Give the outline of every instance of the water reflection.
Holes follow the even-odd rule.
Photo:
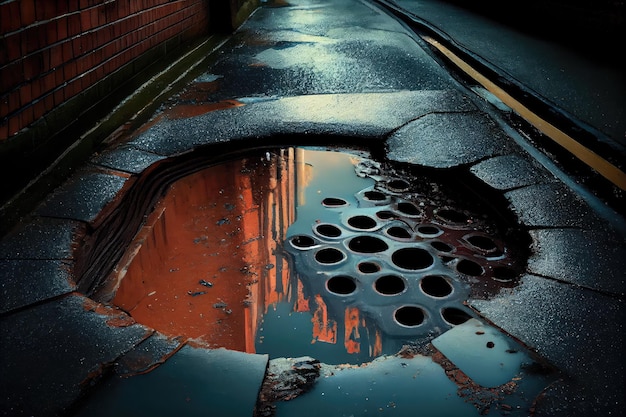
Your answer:
[[[423,201],[412,203],[398,197],[412,186],[409,181],[393,178],[381,189],[382,169],[364,153],[331,151],[312,148],[289,148],[260,153],[204,169],[172,183],[108,281],[113,303],[131,314],[135,320],[171,337],[179,337],[210,348],[220,347],[252,353],[266,353],[273,357],[311,356],[327,364],[364,363],[381,355],[397,353],[407,341],[428,340],[471,317],[462,304],[474,283],[482,289],[503,285],[494,275],[500,264],[512,264],[498,238],[465,226],[470,216],[461,211],[451,211],[456,217]],[[467,283],[454,275],[460,274],[470,278]]]

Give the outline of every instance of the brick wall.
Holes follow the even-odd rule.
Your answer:
[[[92,85],[166,40],[178,37],[182,40],[192,38],[208,30],[208,2],[200,0],[10,0],[0,2],[0,141],[6,140]]]

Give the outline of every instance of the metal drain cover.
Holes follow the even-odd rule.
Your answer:
[[[321,304],[329,316],[348,322],[357,318],[358,325],[368,329],[367,334],[394,339],[432,339],[454,326],[465,322],[476,315],[463,304],[470,294],[487,296],[496,292],[503,286],[513,286],[524,264],[516,255],[519,251],[502,238],[501,226],[485,212],[471,209],[474,201],[461,201],[457,188],[438,182],[436,177],[417,177],[412,173],[353,154],[308,150],[306,168],[317,167],[315,171],[307,172],[308,190],[302,192],[297,207],[297,220],[288,229],[285,250],[293,256],[294,266],[311,300]],[[356,326],[350,330],[346,323],[346,347],[361,335]],[[342,164],[352,166],[351,179]]]

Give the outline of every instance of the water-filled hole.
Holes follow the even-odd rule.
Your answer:
[[[341,236],[342,232],[341,231],[337,226],[329,224],[320,224],[316,226],[315,230],[322,236],[328,237],[332,237],[332,238]]]
[[[337,263],[344,259],[345,255],[340,250],[333,248],[326,248],[316,251],[315,258],[319,263],[326,264],[332,264]]]
[[[432,247],[437,250],[437,251],[446,253],[450,253],[454,251],[454,247],[453,246],[441,241],[432,241],[434,242],[430,242],[431,248]]]
[[[430,253],[423,249],[419,248],[403,248],[396,251],[392,254],[392,262],[397,266],[401,268],[413,270],[426,269],[434,263],[434,259]]]
[[[381,239],[376,237],[370,236],[358,236],[350,240],[348,247],[355,252],[364,253],[375,253],[382,252],[388,249],[388,245]]]
[[[492,279],[501,282],[510,282],[514,281],[517,277],[517,273],[511,268],[499,266],[494,268],[493,271]]]
[[[436,216],[443,221],[460,224],[462,223],[466,223],[471,219],[467,215],[459,211],[451,209],[441,209],[436,212]]]
[[[359,263],[357,268],[361,273],[368,274],[377,272],[380,270],[380,266],[377,264],[373,262],[363,262]]]
[[[421,280],[420,285],[423,292],[430,296],[439,298],[448,296],[452,293],[453,289],[448,280],[441,276],[426,276]]]
[[[347,295],[352,293],[356,290],[357,286],[355,280],[351,277],[341,275],[343,276],[337,276],[330,278],[327,282],[327,288],[329,292],[336,294],[343,295]]]
[[[404,214],[410,216],[416,216],[420,214],[420,210],[414,204],[406,202],[399,202],[397,206],[398,211],[399,211]]]
[[[435,226],[431,225],[419,225],[416,229],[417,232],[423,235],[428,236],[437,236],[441,234],[442,232],[440,229]]]
[[[375,290],[379,293],[386,295],[396,295],[401,293],[405,290],[406,286],[405,281],[401,277],[393,275],[387,275],[379,278],[375,281],[374,286]]]
[[[406,191],[409,187],[410,186],[409,182],[403,179],[394,179],[390,181],[389,181],[387,185],[391,190],[396,191]]]
[[[378,212],[377,211],[376,216],[379,218],[383,220],[385,220],[390,219],[395,217],[395,215],[393,212],[386,210],[382,210]]]
[[[404,306],[397,309],[394,313],[394,317],[396,321],[401,325],[409,327],[413,327],[421,325],[424,321],[425,317],[424,311],[420,308],[416,306]]]
[[[314,239],[308,236],[304,235],[299,235],[291,238],[291,242],[294,247],[299,248],[309,248],[315,245],[316,243]]]
[[[377,191],[366,191],[363,195],[367,200],[374,201],[384,201],[388,198],[387,197],[384,193]]]
[[[349,225],[357,229],[366,230],[374,228],[377,224],[376,220],[368,216],[362,215],[353,216],[348,219],[347,222]]]
[[[341,207],[346,206],[348,205],[347,201],[340,198],[330,197],[328,197],[323,199],[322,204],[323,205],[327,207]]]
[[[468,313],[460,309],[453,307],[449,307],[445,308],[441,311],[442,318],[448,323],[454,325],[458,325],[464,323],[472,318]]]
[[[467,259],[463,259],[458,262],[457,267],[457,271],[463,274],[471,276],[479,276],[483,274],[484,270],[481,265],[473,261]]]
[[[387,229],[387,233],[389,236],[401,239],[407,239],[411,238],[411,233],[405,228],[398,226],[394,226]]]

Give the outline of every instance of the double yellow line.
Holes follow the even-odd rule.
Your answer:
[[[618,168],[613,165],[547,121],[540,117],[480,73],[470,65],[455,54],[443,45],[431,37],[424,37],[424,40],[433,46],[463,71],[497,97],[505,104],[550,138],[597,172],[622,190],[626,190],[626,174]]]

